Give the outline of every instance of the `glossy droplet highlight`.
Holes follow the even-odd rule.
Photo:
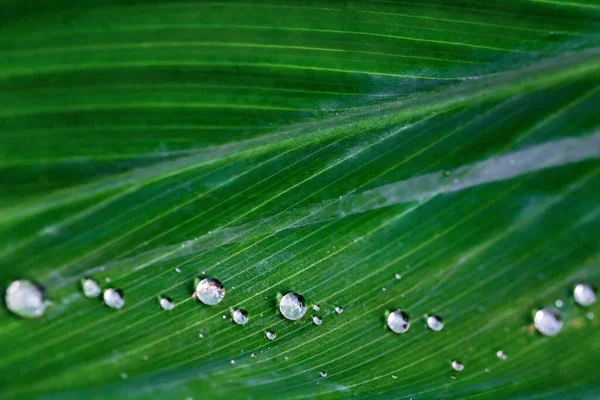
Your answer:
[[[395,273],[395,278],[396,280],[400,280],[401,278],[401,274],[397,273],[396,275]]]
[[[432,315],[427,318],[427,324],[429,328],[433,331],[440,331],[443,329],[444,325],[442,318],[436,315]]]
[[[534,317],[534,325],[537,330],[542,334],[546,336],[554,336],[558,334],[562,328],[563,325],[559,311],[555,309],[551,308],[545,308],[537,311]]]
[[[248,319],[248,314],[246,310],[242,309],[235,309],[232,314],[234,322],[240,325],[243,325],[247,323],[249,318]]]
[[[402,310],[398,309],[388,315],[387,323],[389,328],[396,333],[405,333],[410,327],[409,316]]]
[[[312,307],[314,311],[320,311],[320,306],[318,305],[313,305],[313,307]]]
[[[306,310],[306,305],[303,296],[297,293],[291,292],[282,297],[280,304],[280,311],[283,316],[287,319],[292,320],[298,320],[305,314]]]
[[[161,308],[168,311],[173,309],[174,307],[174,306],[173,302],[168,298],[164,297],[160,299],[160,304]]]
[[[327,377],[327,372],[325,371],[321,371],[320,374],[322,377]]]
[[[322,320],[321,318],[317,316],[313,316],[313,321],[315,325],[320,325],[322,324]]]
[[[274,340],[276,338],[276,334],[274,332],[270,331],[269,330],[266,334],[266,337],[270,340]]]
[[[86,279],[82,280],[82,288],[84,296],[89,298],[93,298],[98,297],[101,293],[102,292],[100,287],[97,282],[91,279]]]
[[[499,350],[496,354],[498,358],[502,360],[506,360],[507,359],[507,355],[503,352],[505,351]]]
[[[207,305],[213,305],[217,304],[222,301],[225,295],[225,291],[224,287],[221,282],[215,279],[211,278],[206,278],[201,280],[198,284],[196,288],[196,295],[199,300],[203,303]]]
[[[44,299],[44,289],[28,280],[18,280],[11,283],[11,284],[6,291],[5,301],[8,309],[13,313],[24,318],[34,318],[42,316],[47,308],[52,303]]]
[[[589,306],[596,302],[597,298],[596,291],[594,287],[588,284],[584,283],[580,283],[575,287],[574,292],[574,296],[575,300],[579,305],[584,306]]]
[[[107,306],[115,309],[119,309],[123,307],[125,303],[122,293],[118,290],[112,288],[108,288],[104,293],[103,297],[104,301]]]
[[[336,313],[340,314],[344,312],[342,311],[344,311],[342,307],[336,306],[335,309]]]
[[[457,371],[462,371],[464,369],[464,365],[458,361],[457,360],[453,360],[452,363],[452,368]]]

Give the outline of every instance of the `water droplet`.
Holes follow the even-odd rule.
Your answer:
[[[111,281],[110,277],[106,277],[105,279],[105,283],[106,281],[107,283]]]
[[[410,327],[409,316],[402,310],[399,309],[389,314],[387,321],[388,326],[393,332],[398,333],[403,333],[407,331]]]
[[[559,311],[555,309],[551,308],[545,308],[537,311],[534,317],[534,325],[537,330],[542,334],[546,336],[554,336],[559,333],[563,325]]]
[[[557,308],[558,307],[559,308],[563,306],[563,301],[561,300],[556,300],[555,304]]]
[[[98,297],[101,293],[102,292],[100,287],[97,282],[91,279],[85,279],[83,280],[82,281],[82,289],[85,297],[92,298]]]
[[[323,324],[322,323],[322,319],[321,318],[317,316],[313,316],[313,320],[314,324],[319,325]]]
[[[433,315],[428,317],[427,322],[428,327],[433,331],[440,331],[443,329],[444,325],[442,318],[436,315]]]
[[[118,290],[110,288],[104,292],[103,298],[106,305],[110,307],[115,309],[119,309],[123,307],[125,303],[122,293]]]
[[[30,281],[26,280],[15,280],[7,289],[5,299],[7,307],[12,313],[24,318],[34,318],[42,316],[51,302],[44,300],[44,289]]]
[[[506,360],[507,359],[507,355],[501,350],[498,350],[496,354],[498,358],[502,360]]]
[[[313,307],[312,307],[314,311],[320,311],[320,306],[318,305],[313,305]]]
[[[204,334],[202,333],[200,333],[199,336],[200,339],[203,339],[204,338]]]
[[[199,300],[203,303],[207,305],[213,305],[217,304],[222,301],[225,295],[225,291],[224,287],[221,282],[215,279],[211,278],[203,278],[198,284],[196,288],[196,295]]]
[[[397,273],[396,275],[395,273],[395,278],[396,280],[400,280],[402,278],[401,274]]]
[[[144,361],[147,361],[149,358],[146,354],[143,358]]]
[[[456,380],[456,376],[453,375],[449,377],[452,378],[450,379]]]
[[[266,334],[266,337],[270,340],[274,340],[276,338],[276,334],[274,332],[270,331],[269,330]]]
[[[287,360],[289,359],[288,356],[285,356],[284,359]]]
[[[255,358],[256,356],[255,352],[254,354],[253,352],[251,355],[252,358]]]
[[[172,310],[174,307],[174,305],[171,299],[164,297],[160,299],[160,306],[165,310]]]
[[[394,379],[397,379],[397,375],[392,375],[393,380]]]
[[[287,319],[292,320],[298,320],[305,314],[306,310],[306,306],[304,298],[299,294],[294,292],[290,292],[283,296],[280,302],[280,311],[283,316]]]
[[[592,320],[594,317],[594,313],[592,312],[588,312],[586,315],[586,317],[590,320]]]
[[[584,306],[589,306],[596,302],[597,297],[595,288],[588,284],[584,283],[580,283],[575,287],[574,292],[574,296],[575,300],[579,305]]]
[[[227,319],[227,317],[228,316],[224,315],[223,314],[222,319]]]
[[[383,286],[382,291],[384,291],[385,293],[386,289],[385,286],[384,288]]]
[[[484,372],[485,371],[487,373],[491,372],[490,371],[490,369],[489,368],[485,368]]]
[[[344,311],[342,307],[336,306],[335,309],[336,313],[340,314],[344,312],[342,311]]]
[[[128,374],[124,372],[122,373],[121,374],[121,378],[125,380],[128,379]]]
[[[175,267],[175,272],[178,273],[182,272],[181,271],[181,270],[178,266],[176,269]]]
[[[322,377],[327,377],[327,372],[325,371],[321,371],[320,374]]]
[[[230,362],[233,366],[235,364],[235,360],[232,359]]]
[[[248,314],[246,310],[242,309],[235,309],[233,313],[233,319],[237,324],[242,325],[246,324],[248,321]]]
[[[453,360],[452,363],[452,368],[457,371],[462,371],[464,369],[464,365],[458,361],[457,360]]]

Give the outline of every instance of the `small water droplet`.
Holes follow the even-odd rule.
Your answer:
[[[336,313],[340,314],[344,312],[342,311],[344,311],[342,307],[336,306],[335,309]]]
[[[305,314],[306,310],[306,304],[304,298],[299,294],[294,292],[290,292],[281,298],[280,304],[279,308],[281,313],[286,319],[293,320],[298,320]]]
[[[175,272],[178,273],[182,272],[181,271],[181,270],[178,266],[176,269],[175,267]]]
[[[34,318],[42,316],[51,302],[44,299],[44,290],[41,286],[37,285],[30,281],[26,280],[16,280],[7,288],[6,292],[5,301],[8,309],[13,313],[24,318]]]
[[[313,307],[312,307],[314,311],[320,311],[320,306],[318,305],[313,305]]]
[[[227,317],[228,316],[224,315],[223,314],[222,319],[227,319]]]
[[[456,376],[452,375],[449,377],[454,380],[456,380]]]
[[[327,372],[325,371],[321,371],[320,374],[322,377],[327,377]]]
[[[506,353],[503,352],[505,351],[499,350],[496,354],[499,359],[503,360],[507,360],[507,356]]]
[[[433,315],[428,317],[427,322],[428,327],[433,331],[440,331],[443,329],[444,325],[442,318],[436,315]]]
[[[122,373],[121,374],[121,378],[124,380],[128,379],[128,374],[124,372]]]
[[[397,375],[392,375],[393,380],[394,379],[397,379]]]
[[[144,361],[147,361],[149,358],[146,354],[143,358]]]
[[[575,286],[574,292],[574,296],[575,300],[579,305],[584,306],[589,306],[597,301],[596,291],[594,287],[586,283],[581,283]]]
[[[247,323],[249,318],[248,319],[248,314],[246,310],[242,309],[235,309],[232,315],[234,322],[235,322],[240,325],[243,325]]]
[[[384,291],[385,293],[386,289],[385,286],[384,288],[383,286],[382,291]]]
[[[387,323],[389,328],[396,333],[403,333],[407,331],[410,327],[409,317],[407,313],[399,309],[388,315]]]
[[[171,299],[164,297],[160,299],[160,306],[165,310],[172,310],[174,307],[174,305]]]
[[[105,291],[103,296],[104,302],[107,306],[115,309],[119,309],[123,307],[125,303],[122,293],[116,289],[110,288]]]
[[[256,356],[255,352],[254,354],[253,352],[251,355],[252,358],[255,358]]]
[[[322,319],[321,318],[317,316],[313,316],[313,320],[314,324],[319,325],[323,324],[322,323]]]
[[[216,279],[210,278],[203,278],[198,284],[196,288],[196,295],[199,300],[203,303],[207,305],[213,305],[217,304],[222,301],[225,295],[225,291],[224,287],[221,282]]]
[[[230,362],[233,366],[235,364],[235,360],[232,359]]]
[[[288,356],[285,356],[284,359],[287,360],[289,359]]]
[[[396,275],[395,273],[395,278],[396,280],[400,280],[402,278],[401,274],[397,273]]]
[[[485,368],[484,372],[485,371],[487,373],[491,372],[490,371],[490,369],[489,368]]]
[[[203,339],[205,337],[203,333],[200,333],[199,336],[200,339]]]
[[[464,369],[464,365],[458,361],[457,360],[453,360],[452,363],[452,368],[457,371],[462,371]]]
[[[270,340],[274,340],[276,338],[276,334],[274,332],[270,331],[269,330],[266,334],[266,337]]]
[[[559,311],[555,309],[551,308],[545,308],[537,311],[534,317],[534,325],[537,330],[542,334],[546,336],[554,336],[558,334],[562,328],[563,325]]]
[[[111,281],[110,277],[106,277],[105,280],[105,282],[109,283]]]
[[[556,300],[555,305],[560,308],[561,306],[562,308],[563,304],[562,300],[558,299],[560,300]]]
[[[590,320],[592,320],[594,317],[594,313],[592,312],[588,312],[586,315],[586,317]]]
[[[85,297],[92,298],[98,297],[101,293],[102,292],[100,287],[97,282],[91,279],[85,279],[83,280],[82,281],[82,289]]]

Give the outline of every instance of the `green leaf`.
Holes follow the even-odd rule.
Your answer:
[[[598,303],[586,308],[575,304],[572,288],[581,281],[600,286],[600,184],[600,3],[596,0],[415,1],[205,2],[114,1],[86,2],[6,0],[0,19],[0,285],[3,291],[17,278],[42,283],[54,304],[37,320],[20,319],[3,306],[0,312],[0,391],[6,399],[195,399],[212,398],[591,399],[600,396]],[[126,305],[118,311],[82,294],[81,279],[92,278],[103,287],[123,290]],[[195,282],[206,275],[220,280],[227,290],[223,302],[209,308],[191,297]],[[541,307],[559,308],[564,326],[556,337],[544,337],[535,331],[531,314]],[[309,311],[298,321],[285,320],[278,311],[278,298],[291,291],[304,295]],[[412,324],[407,333],[395,334],[386,327],[386,315],[397,308],[407,312]],[[445,329],[436,333],[427,329],[426,316],[441,315]],[[250,321],[242,326],[231,322],[232,309],[247,309]],[[158,301],[163,295],[174,300],[174,310],[162,310]],[[462,372],[451,369],[453,359],[464,364]]]

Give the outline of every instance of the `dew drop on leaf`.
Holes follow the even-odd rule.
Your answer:
[[[342,311],[344,311],[342,307],[336,306],[335,309],[336,313],[340,314],[344,312]]]
[[[274,340],[276,338],[276,334],[274,332],[270,331],[269,330],[266,334],[266,337],[270,340]]]
[[[575,300],[579,305],[584,306],[589,306],[596,302],[597,297],[595,288],[588,284],[584,283],[581,283],[575,286],[574,292],[574,296]]]
[[[87,279],[82,280],[82,288],[84,296],[89,298],[93,298],[98,297],[101,293],[102,292],[100,287],[97,282],[91,279],[87,278]]]
[[[314,306],[312,307],[314,311],[320,311],[320,306],[315,304],[316,305],[312,305]]]
[[[104,293],[103,298],[106,305],[111,308],[118,309],[122,308],[125,303],[122,293],[118,289],[108,288]]]
[[[401,278],[401,274],[397,273],[396,275],[395,273],[395,278],[396,280],[400,280]]]
[[[168,310],[172,310],[174,308],[174,304],[173,303],[169,298],[164,297],[160,299],[160,304],[161,308],[168,311]]]
[[[51,302],[44,299],[44,289],[30,281],[26,280],[16,280],[10,284],[6,291],[5,301],[8,309],[13,313],[24,318],[34,318],[42,316]]]
[[[387,321],[388,326],[393,332],[398,333],[403,333],[407,331],[410,327],[409,317],[407,313],[399,309],[389,314]]]
[[[539,332],[545,336],[554,336],[559,333],[563,326],[560,314],[558,310],[551,308],[545,308],[537,311],[534,317],[534,326]]]
[[[325,371],[321,371],[320,374],[322,377],[327,377],[327,372]]]
[[[248,321],[248,314],[246,310],[242,309],[235,309],[232,314],[234,322],[240,325],[245,325]]]
[[[501,350],[498,350],[496,354],[498,358],[502,360],[506,360],[507,358],[507,356],[505,352]]]
[[[594,317],[594,313],[592,312],[588,312],[586,315],[586,317],[590,320],[592,320]]]
[[[452,368],[457,371],[462,371],[464,369],[464,365],[458,361],[457,360],[453,360],[452,363]]]
[[[561,308],[563,305],[563,301],[559,299],[558,301],[557,299],[555,303],[556,307]]]
[[[299,294],[294,292],[290,292],[285,295],[281,298],[280,305],[280,311],[283,316],[287,319],[292,320],[298,320],[305,314],[306,310],[306,304],[304,298]]]
[[[196,295],[199,300],[203,303],[207,305],[213,305],[217,304],[222,301],[225,295],[225,291],[224,287],[221,282],[216,279],[212,278],[204,278],[197,284],[196,291]]]
[[[322,320],[321,318],[317,316],[313,316],[313,321],[315,325],[320,325],[322,324]]]
[[[427,324],[429,328],[433,331],[440,331],[443,329],[444,325],[442,318],[436,315],[432,315],[427,318]]]
[[[393,380],[394,379],[397,379],[397,375],[392,375]]]

